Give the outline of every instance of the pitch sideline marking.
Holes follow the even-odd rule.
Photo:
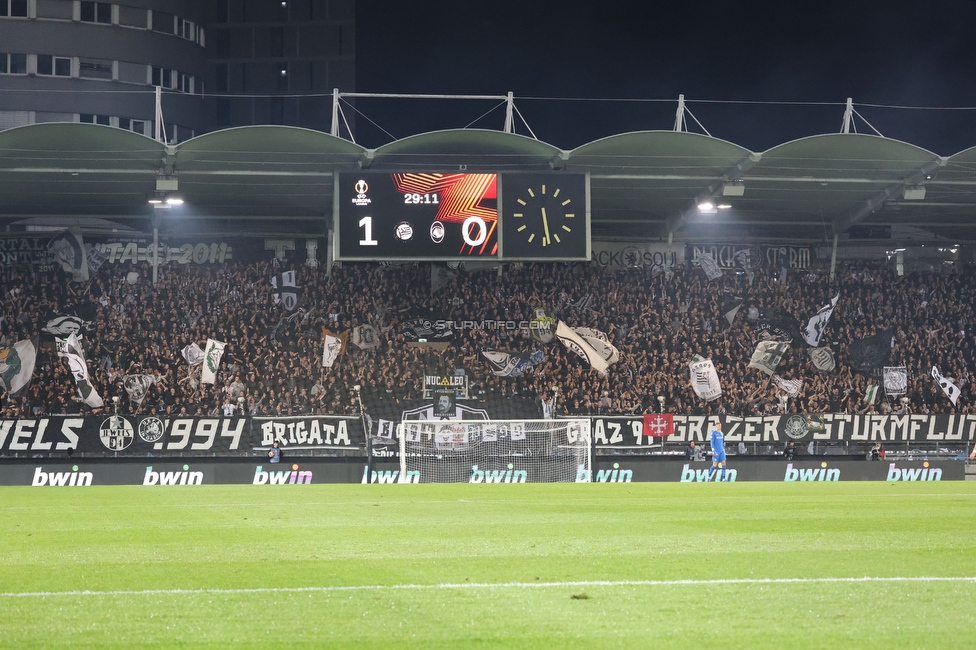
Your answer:
[[[538,582],[413,584],[288,587],[243,588],[160,589],[150,590],[111,590],[101,591],[85,590],[46,592],[0,592],[1,598],[37,598],[93,596],[193,595],[224,594],[305,593],[319,593],[390,590],[490,589],[549,588],[572,587],[673,586],[760,585],[836,583],[935,582],[976,582],[976,576],[941,577],[937,576],[902,577],[864,577],[779,578],[708,579],[647,580]]]

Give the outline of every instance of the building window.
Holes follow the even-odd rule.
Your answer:
[[[194,79],[192,75],[188,75],[183,73],[178,73],[178,77],[179,83],[178,90],[185,93],[191,94],[193,91]]]
[[[113,80],[113,67],[111,62],[96,60],[89,60],[83,59],[80,61],[79,76],[83,78]]]
[[[181,30],[180,36],[186,40],[195,41],[196,39],[196,27],[193,22],[186,20],[180,20]]]
[[[174,81],[174,71],[156,66],[152,66],[152,81],[151,85],[171,89],[175,88]]]
[[[17,54],[13,53],[9,54],[0,53],[0,74],[27,74],[27,54]]]
[[[26,18],[28,15],[28,4],[27,0],[0,0],[0,16],[18,17],[22,17]]]
[[[146,134],[146,126],[147,122],[144,120],[136,120],[128,118],[124,118],[120,117],[118,120],[118,127],[124,130],[129,130],[144,135]]]
[[[41,75],[71,77],[71,59],[67,57],[56,57],[49,55],[37,55],[37,74]]]
[[[110,116],[102,115],[84,114],[80,114],[80,122],[85,123],[97,124],[109,126],[111,125],[111,121]]]
[[[152,16],[152,29],[157,32],[169,34],[174,34],[175,24],[176,19],[174,15],[160,11],[153,11]]]
[[[111,4],[103,2],[92,2],[83,0],[80,4],[81,14],[80,20],[84,22],[91,22],[103,24],[112,24],[112,17]]]

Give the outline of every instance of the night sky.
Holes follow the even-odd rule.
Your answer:
[[[366,92],[515,95],[516,105],[538,138],[566,150],[614,133],[673,128],[677,94],[684,92],[690,109],[712,135],[759,152],[798,137],[840,131],[846,97],[853,97],[855,103],[939,107],[976,107],[976,2],[961,0],[934,2],[659,2],[447,1],[404,2],[357,0],[357,91]],[[432,130],[472,126],[500,129],[504,120],[503,107],[476,121],[497,102],[359,99],[355,106],[396,138]],[[884,136],[903,140],[946,156],[976,145],[976,110],[938,111],[856,107]],[[391,138],[358,116],[357,142],[376,147]],[[697,103],[693,100],[769,102],[829,102],[837,105],[793,105]],[[666,102],[625,102],[620,99],[671,100]],[[858,132],[871,132],[868,126],[857,119]],[[521,123],[516,131],[529,134]]]

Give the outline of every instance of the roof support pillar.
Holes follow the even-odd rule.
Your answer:
[[[846,134],[850,133],[853,117],[853,107],[852,98],[848,97],[847,99],[846,106],[843,118],[841,133]]]
[[[331,128],[330,132],[332,136],[337,137],[339,136],[339,89],[335,87],[333,91],[332,108],[332,113]]]

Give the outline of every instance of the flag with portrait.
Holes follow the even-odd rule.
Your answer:
[[[886,395],[891,396],[905,395],[907,392],[907,387],[908,375],[906,366],[884,366],[883,373],[884,388]]]

